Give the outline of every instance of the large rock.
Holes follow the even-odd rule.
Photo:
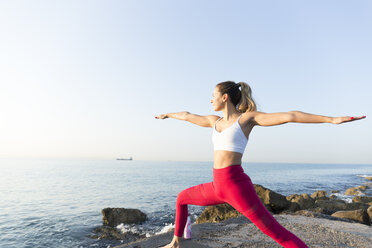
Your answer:
[[[298,194],[295,194],[288,196],[285,198],[293,203],[297,203],[298,204],[300,209],[306,209],[313,208],[315,205],[315,200],[312,198],[307,194],[303,194],[299,195]]]
[[[331,210],[319,207],[316,207],[312,208],[306,210],[311,211],[316,213],[325,214],[323,215],[328,215],[330,216],[333,212],[334,214],[335,210]]]
[[[113,208],[106,208],[101,211],[103,215],[103,224],[108,226],[115,227],[120,224],[122,223],[127,224],[139,224],[145,221],[147,218],[146,214],[137,209],[114,208]]]
[[[371,222],[372,220],[372,206],[370,206],[367,210],[367,214],[369,215]]]
[[[291,212],[288,210],[280,212],[279,215],[300,215],[308,217],[319,218],[327,219],[330,220],[334,220],[352,223],[356,221],[344,218],[341,218],[333,216],[325,209],[323,209],[318,207],[316,208],[308,209],[304,210],[300,210],[293,212]]]
[[[358,209],[360,210],[346,211],[338,211],[332,214],[331,216],[348,219],[356,221],[363,224],[370,225],[370,219],[368,214],[366,210],[364,209]]]
[[[277,193],[260,185],[256,184],[254,184],[255,189],[257,194],[261,200],[268,209],[271,208],[271,212],[278,213],[289,208],[291,204],[290,201],[287,200],[285,196]]]
[[[319,190],[315,192],[311,195],[312,200],[313,199],[316,200],[327,200],[330,198],[328,197],[327,196],[327,192],[323,190]]]
[[[331,214],[337,211],[344,210],[345,210],[345,208],[346,202],[341,200],[316,200],[315,202],[315,206],[322,209],[328,213],[329,214]]]
[[[352,200],[352,202],[355,202],[368,203],[372,202],[372,197],[368,196],[355,196]]]
[[[281,212],[289,212],[287,211],[291,212],[295,212],[299,210],[301,210],[301,208],[299,204],[295,202],[290,202],[290,204],[289,208]]]
[[[218,222],[232,218],[238,217],[242,214],[239,212],[230,205],[228,204],[220,204],[218,205],[210,206],[206,207],[200,216],[196,219],[196,223],[198,224],[205,223],[209,223]]]
[[[366,186],[367,186],[368,189],[372,188],[372,182],[366,182],[362,184]],[[366,193],[364,194],[371,195],[367,193]]]
[[[344,194],[347,195],[359,195],[363,193],[367,188],[370,188],[366,185],[360,185],[362,186],[352,187],[347,189]]]
[[[301,210],[294,212],[296,213],[291,213],[289,214],[295,215],[299,215],[316,218],[322,218],[332,220],[339,220],[347,222],[354,222],[354,221],[347,219],[343,219],[319,212],[315,211],[312,211],[315,209],[310,209],[312,210]]]
[[[346,211],[362,209],[366,210],[369,206],[368,204],[362,203],[346,203],[345,201],[341,200],[316,200],[315,203],[316,206],[323,209],[330,214],[331,214],[337,211]]]

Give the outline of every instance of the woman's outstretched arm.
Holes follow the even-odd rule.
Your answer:
[[[162,114],[154,117],[157,119],[161,119],[172,118],[180,120],[185,120],[185,118],[188,113],[187,111],[183,111],[185,112],[180,112],[172,113]]]
[[[362,119],[366,117],[367,116],[357,117],[346,116],[342,117],[331,117],[306,113],[299,111],[290,111],[293,113],[293,117],[292,122],[303,123],[323,123],[340,124],[346,122],[348,122]]]
[[[220,117],[215,115],[201,116],[196,114],[192,114],[186,111],[182,112],[172,113],[162,114],[154,117],[157,119],[161,119],[172,118],[187,121],[200,126],[205,127],[212,127],[215,122],[215,121]]]
[[[326,123],[339,124],[343,123],[362,119],[367,116],[357,117],[346,116],[342,117],[333,117],[311,114],[299,111],[290,111],[288,112],[273,113],[255,112],[251,112],[253,116],[253,121],[256,125],[265,126],[281,125],[289,122],[304,123]]]

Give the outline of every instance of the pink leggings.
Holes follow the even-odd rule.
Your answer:
[[[282,246],[288,248],[308,247],[305,243],[292,233],[279,224],[277,221],[266,208],[256,193],[254,186],[251,181],[250,177],[245,173],[241,165],[234,165],[220,169],[213,169],[213,182],[206,183],[191,187],[182,191],[178,194],[176,206],[175,236],[182,237],[188,214],[188,204],[194,205],[205,206],[228,203],[254,223],[262,232],[269,236]]]

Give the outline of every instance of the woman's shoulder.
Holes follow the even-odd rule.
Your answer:
[[[257,114],[257,111],[252,111],[248,112],[249,111],[242,113],[241,118],[242,120],[247,119],[249,119],[253,117]]]
[[[254,118],[258,115],[264,112],[255,111],[251,111],[249,112],[244,112],[241,116],[241,123],[244,124],[254,123]]]
[[[215,115],[209,115],[208,117],[210,121],[212,124],[213,127],[215,123],[222,118],[222,117]]]

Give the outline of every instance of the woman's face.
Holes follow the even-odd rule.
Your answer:
[[[214,109],[214,111],[221,111],[223,108],[225,103],[223,97],[219,91],[217,87],[215,87],[215,88],[212,95],[213,96],[211,102]]]

